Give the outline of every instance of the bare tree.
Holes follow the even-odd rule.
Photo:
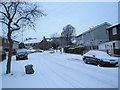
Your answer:
[[[13,32],[15,32],[21,30],[21,28],[24,29],[30,27],[34,29],[35,28],[34,24],[35,26],[35,22],[36,18],[40,17],[38,16],[43,16],[45,15],[38,7],[36,3],[24,2],[19,2],[19,0],[16,0],[16,2],[10,2],[12,1],[6,2],[0,2],[0,9],[1,7],[0,14],[1,14],[0,19],[0,21],[2,24],[4,28],[6,25],[7,30],[6,28],[7,32],[7,37],[9,41],[9,51],[7,63],[6,74],[12,73],[11,72],[11,65],[12,53],[12,49],[13,41],[11,37],[12,37]]]
[[[75,35],[75,28],[71,25],[69,24],[63,28],[63,30],[61,34],[61,38],[64,39],[67,45],[70,44],[71,44],[71,40]]]
[[[58,33],[56,32],[50,35],[51,38],[55,38],[60,37]]]
[[[51,42],[51,46],[52,46],[54,50],[55,48],[57,52],[57,49],[60,45],[60,35],[56,32],[54,33],[50,36],[52,40]]]

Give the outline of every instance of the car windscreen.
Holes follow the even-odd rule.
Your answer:
[[[26,53],[27,52],[26,49],[21,49],[17,50],[17,53]]]

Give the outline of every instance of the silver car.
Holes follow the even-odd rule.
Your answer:
[[[27,49],[18,49],[16,55],[16,60],[23,59],[28,59],[28,54]]]
[[[95,50],[90,50],[90,51],[83,55],[83,61],[86,63],[91,63],[95,65],[104,66],[109,65],[116,66],[118,63],[118,57],[113,57],[106,53],[107,52]]]

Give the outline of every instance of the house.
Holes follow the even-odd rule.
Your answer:
[[[3,50],[8,51],[9,49],[9,42],[7,38],[3,37],[0,36],[0,50]],[[15,40],[13,40],[13,48],[11,49],[16,50],[17,50],[19,46],[19,42]]]
[[[109,41],[108,32],[106,30],[107,26],[108,27],[112,25],[106,22],[105,22],[101,24],[96,26],[81,34],[76,37],[76,42],[77,40],[76,44],[81,47],[84,48],[84,53],[90,50],[98,49],[98,45],[101,43],[108,42]]]
[[[36,44],[37,45],[39,45],[39,43],[43,40],[40,38],[29,38],[25,40],[24,40],[23,44],[24,43],[26,48],[34,48],[32,47]]]
[[[115,25],[107,28],[106,30],[108,31],[109,35],[109,41],[120,40],[120,24],[116,25]]]
[[[30,48],[39,49],[46,50],[50,48],[50,44],[44,36],[42,40],[42,38],[33,38],[27,39],[23,42],[25,45],[25,47]]]
[[[6,59],[6,51],[9,51],[9,42],[7,38],[0,36],[0,61]],[[19,46],[19,42],[15,40],[13,40],[13,49],[12,47],[13,51],[12,53],[15,54],[15,52],[18,48]]]
[[[38,47],[40,49],[44,50],[48,50],[50,48],[50,44],[44,36],[43,39],[39,44],[36,44],[32,47]]]
[[[99,46],[99,50],[101,50],[105,51],[109,54],[115,56],[120,56],[120,24],[118,24],[107,28],[106,31],[108,31],[109,38],[109,42],[105,43],[101,43]]]

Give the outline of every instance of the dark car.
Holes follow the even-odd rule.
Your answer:
[[[16,55],[16,60],[23,59],[28,59],[28,53],[26,49],[18,49]]]
[[[94,50],[92,50],[83,55],[83,60],[86,64],[90,63],[95,65],[104,66],[109,65],[116,66],[118,63],[118,58],[117,57],[113,57],[107,54],[106,52],[102,51]]]

